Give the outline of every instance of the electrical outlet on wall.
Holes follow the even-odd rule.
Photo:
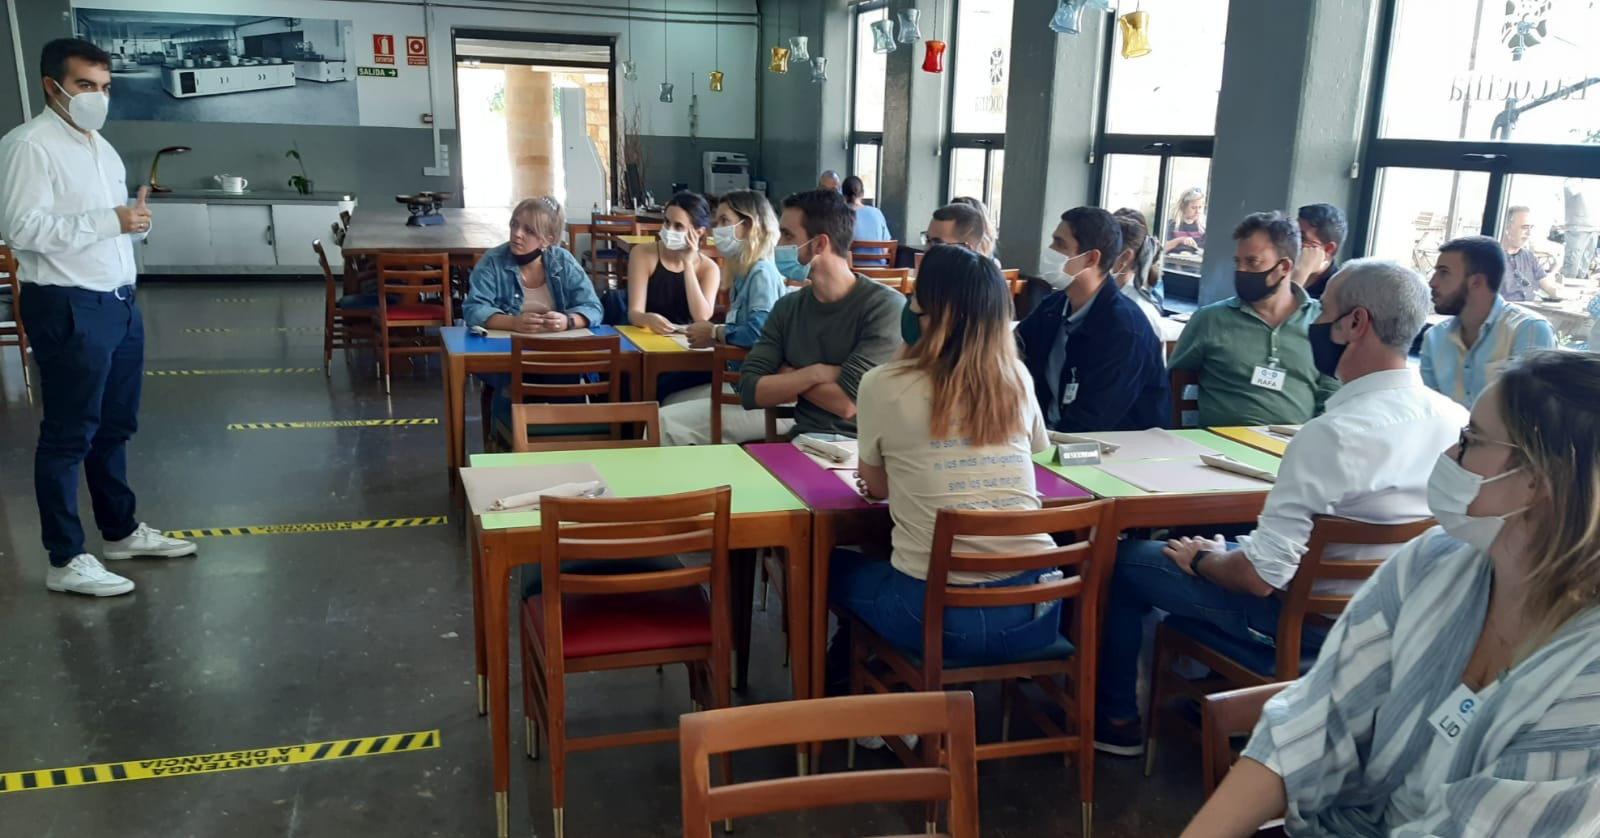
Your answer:
[[[450,177],[449,146],[442,143],[437,146],[436,155],[437,166],[424,167],[423,172],[424,176],[439,177]]]

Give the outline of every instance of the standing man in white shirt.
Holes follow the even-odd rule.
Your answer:
[[[134,582],[106,570],[85,548],[77,501],[80,466],[85,472],[106,559],[186,556],[197,552],[194,543],[168,538],[135,518],[135,495],[126,477],[126,444],[136,430],[142,383],[144,340],[141,316],[135,300],[136,271],[131,237],[146,235],[152,223],[143,186],[134,206],[127,206],[126,170],[118,154],[98,133],[107,115],[111,82],[109,55],[91,43],[78,39],[58,39],[44,46],[40,67],[47,109],[0,139],[0,234],[16,253],[26,302],[20,310],[40,373],[43,413],[35,459],[35,487],[44,545],[51,560],[45,583],[49,590],[97,596],[121,595],[133,591]]]
[[[1275,594],[1288,588],[1305,554],[1315,515],[1335,515],[1375,524],[1403,523],[1430,518],[1426,486],[1434,460],[1456,440],[1469,419],[1467,409],[1427,387],[1407,363],[1408,350],[1431,309],[1429,290],[1416,273],[1392,260],[1362,259],[1346,263],[1327,285],[1318,317],[1307,329],[1317,372],[1340,379],[1344,386],[1328,399],[1326,412],[1306,423],[1289,444],[1255,530],[1235,548],[1219,539],[1185,538],[1165,542],[1129,541],[1119,547],[1106,609],[1098,686],[1097,749],[1118,755],[1142,753],[1135,683],[1143,617],[1152,608],[1265,648],[1276,632],[1280,601]],[[1354,554],[1334,549],[1329,558],[1351,558]],[[1373,558],[1375,548],[1361,548],[1361,557]]]

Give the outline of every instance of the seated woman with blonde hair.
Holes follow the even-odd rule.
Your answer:
[[[1600,356],[1548,349],[1519,358],[1480,396],[1458,443],[1440,456],[1428,483],[1429,506],[1441,526],[1417,538],[1384,563],[1340,616],[1312,670],[1269,701],[1241,758],[1183,835],[1244,837],[1287,810],[1286,830],[1290,835],[1389,836],[1462,835],[1557,836],[1600,834]]]

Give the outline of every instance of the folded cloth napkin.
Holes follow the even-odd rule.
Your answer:
[[[1296,425],[1273,424],[1266,426],[1271,433],[1291,437],[1295,436],[1300,427]]]
[[[605,491],[607,485],[602,481],[588,481],[586,482],[563,483],[538,491],[517,494],[497,499],[491,503],[490,510],[503,511],[526,508],[539,509],[541,497],[560,497],[564,498],[597,497]]]
[[[1047,431],[1047,437],[1054,444],[1072,444],[1093,443],[1099,445],[1101,454],[1108,456],[1119,450],[1120,445],[1107,442],[1091,437],[1053,431]]]
[[[1271,483],[1275,483],[1276,478],[1274,474],[1267,470],[1255,467],[1222,455],[1201,454],[1200,459],[1207,466],[1238,475]]]

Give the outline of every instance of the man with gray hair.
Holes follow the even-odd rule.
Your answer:
[[[830,169],[820,173],[818,180],[818,188],[825,191],[829,191],[837,193],[841,192],[842,178],[838,172]]]
[[[1167,627],[1209,645],[1230,649],[1235,660],[1264,662],[1264,676],[1273,677],[1274,648],[1264,640],[1275,636],[1281,601],[1275,594],[1287,589],[1297,573],[1317,515],[1333,515],[1380,525],[1428,519],[1427,480],[1439,455],[1456,441],[1469,416],[1465,408],[1427,387],[1407,363],[1408,350],[1431,309],[1429,289],[1415,272],[1391,260],[1361,259],[1346,263],[1327,284],[1320,313],[1308,330],[1317,369],[1342,381],[1344,386],[1328,400],[1326,412],[1305,424],[1290,441],[1254,532],[1231,545],[1220,537],[1126,542],[1119,547],[1106,610],[1098,687],[1100,719],[1095,726],[1098,749],[1130,756],[1143,751],[1134,687],[1142,620],[1151,607],[1168,611]],[[1376,548],[1351,549],[1332,546],[1325,558],[1384,557]]]

